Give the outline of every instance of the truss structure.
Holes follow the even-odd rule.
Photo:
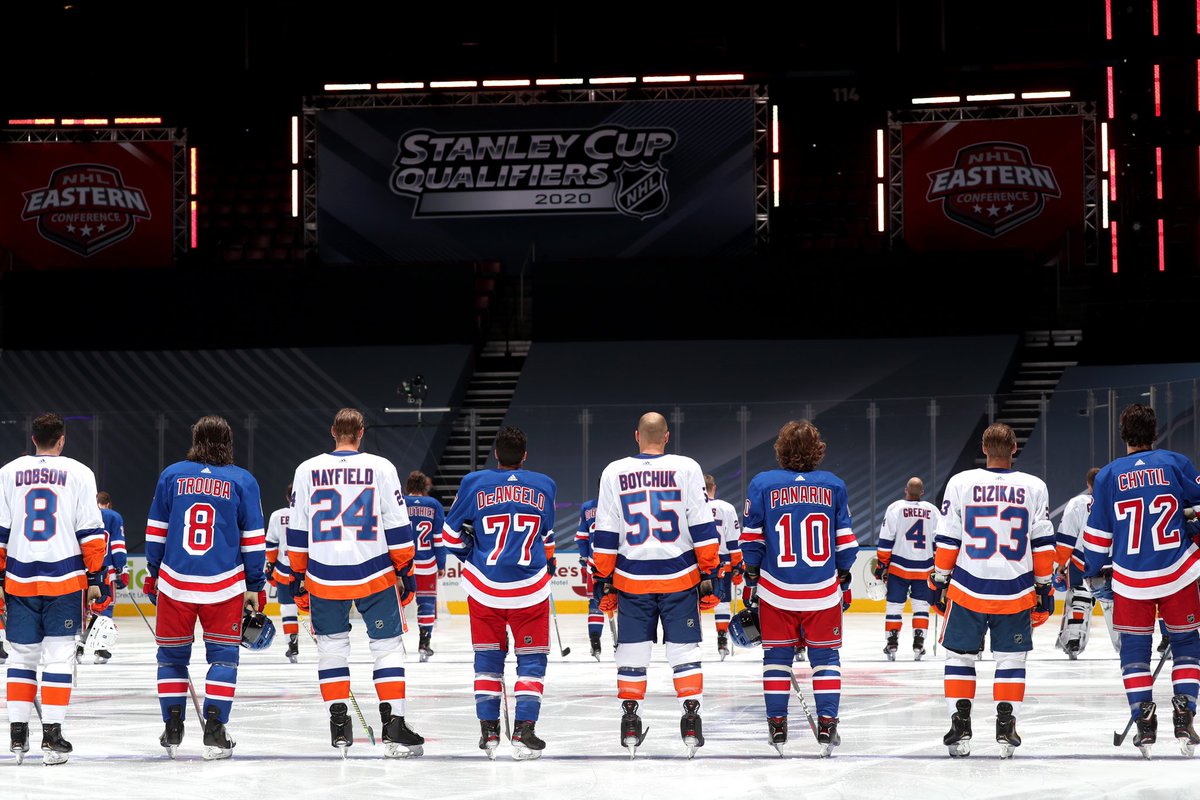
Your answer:
[[[314,251],[318,243],[316,162],[319,143],[317,117],[321,111],[343,109],[467,106],[505,106],[518,105],[616,103],[644,101],[751,99],[754,104],[754,128],[753,135],[755,182],[754,244],[756,251],[765,251],[769,241],[771,195],[769,94],[766,86],[757,84],[714,84],[707,85],[671,86],[528,87],[497,89],[325,93],[306,98],[303,108],[301,132],[303,162],[301,166],[302,208],[305,246]]]
[[[904,240],[904,162],[902,129],[905,124],[939,122],[1048,117],[1081,117],[1083,136],[1084,221],[1084,264],[1088,267],[1096,266],[1099,256],[1099,187],[1099,161],[1095,104],[1091,102],[1051,102],[1002,105],[925,107],[892,112],[888,115],[888,219],[890,239],[893,246]]]

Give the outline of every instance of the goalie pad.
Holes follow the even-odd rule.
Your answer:
[[[85,654],[93,654],[100,649],[111,652],[114,648],[117,640],[117,629],[112,619],[102,615],[93,614],[86,630],[83,645]]]
[[[864,562],[862,577],[868,599],[876,601],[885,600],[887,592],[886,581],[876,578],[874,573],[879,564],[877,557],[873,557]]]

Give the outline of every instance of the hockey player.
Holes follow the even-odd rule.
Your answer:
[[[1082,532],[1092,505],[1094,480],[1100,469],[1093,466],[1086,474],[1086,490],[1070,499],[1064,509],[1056,538],[1056,572],[1066,584],[1067,589],[1059,635],[1056,646],[1063,651],[1074,661],[1087,645],[1094,599],[1089,587],[1084,583],[1082,569]]]
[[[1168,629],[1173,660],[1173,730],[1184,754],[1190,756],[1200,741],[1193,726],[1200,670],[1200,594],[1196,582],[1200,574],[1200,550],[1185,534],[1184,509],[1200,510],[1200,473],[1185,455],[1153,447],[1158,435],[1156,414],[1151,407],[1132,403],[1121,412],[1119,429],[1128,453],[1102,468],[1095,478],[1093,503],[1084,532],[1085,558],[1084,575],[1111,579],[1114,627],[1120,634],[1120,657],[1130,712],[1137,725],[1134,743],[1148,759],[1157,735],[1156,706],[1152,699],[1151,651],[1156,609]]]
[[[993,423],[984,432],[981,443],[987,466],[953,475],[946,486],[936,542],[935,565],[930,577],[933,604],[945,614],[945,624],[941,641],[947,652],[944,687],[952,718],[950,731],[942,738],[952,757],[970,755],[971,715],[976,685],[976,662],[988,635],[996,662],[993,697],[997,702],[996,740],[1001,746],[1001,758],[1010,758],[1021,741],[1015,726],[1025,691],[1025,659],[1032,646],[1032,628],[1045,622],[1055,605],[1051,581],[1054,556],[1053,527],[1048,518],[1048,494],[1043,480],[1011,468],[1018,444],[1011,428],[1003,423]]]
[[[45,413],[32,420],[32,438],[36,454],[21,456],[0,468],[0,597],[7,597],[9,645],[7,701],[12,751],[20,764],[29,748],[28,727],[38,690],[38,668],[41,664],[41,707],[43,764],[51,765],[65,762],[73,747],[61,734],[71,693],[76,632],[82,630],[84,603],[99,600],[105,547],[105,530],[97,505],[95,476],[88,467],[62,454],[65,443],[65,422],[58,413]]]
[[[128,557],[124,531],[123,516],[112,509],[112,499],[108,492],[102,491],[97,494],[97,504],[101,511],[108,542],[104,568],[106,589],[105,595],[99,606],[94,606],[93,610],[111,619],[114,612],[116,590],[122,590],[127,587],[129,578]],[[102,649],[95,652],[94,659],[97,664],[107,663],[111,658],[111,652]]]
[[[600,659],[601,649],[601,635],[604,623],[604,615],[599,608],[602,585],[593,578],[594,562],[591,556],[591,543],[595,528],[597,500],[590,499],[583,502],[580,507],[579,523],[575,536],[575,540],[579,553],[579,562],[589,599],[587,623],[592,658]]]
[[[335,446],[332,452],[315,456],[298,465],[293,480],[293,504],[286,532],[290,567],[296,579],[295,596],[310,594],[311,623],[317,642],[319,683],[330,717],[331,743],[344,757],[353,740],[347,703],[350,698],[351,604],[359,611],[374,659],[373,679],[378,699],[387,759],[422,755],[424,739],[408,727],[404,718],[406,690],[401,599],[397,575],[409,569],[414,553],[413,536],[396,467],[384,457],[360,451],[366,423],[360,410],[345,407],[337,412],[330,430]]]
[[[414,469],[407,477],[405,501],[414,533],[416,553],[414,560],[415,591],[419,634],[419,656],[421,663],[426,661],[435,653],[431,648],[431,637],[437,616],[437,598],[438,580],[445,575],[445,565],[446,555],[442,541],[445,512],[441,503],[429,495],[432,487],[432,480],[422,472]]]
[[[729,655],[728,632],[733,594],[733,575],[742,571],[742,555],[739,544],[741,527],[737,512],[730,503],[717,498],[717,489],[714,476],[707,473],[704,477],[706,490],[717,531],[719,546],[718,551],[719,563],[717,579],[714,586],[719,602],[714,611],[717,634],[718,651],[722,660]]]
[[[237,681],[243,613],[247,607],[258,611],[258,594],[265,582],[265,535],[258,482],[249,472],[233,464],[233,435],[229,423],[220,416],[202,416],[192,427],[192,445],[184,460],[168,466],[160,475],[149,512],[146,533],[147,571],[142,590],[156,607],[155,636],[158,647],[158,694],[165,728],[159,742],[173,759],[183,737],[190,662],[196,622],[200,621],[208,665],[204,701],[204,759],[210,760],[230,758],[235,742],[226,731]]]
[[[763,687],[770,744],[779,749],[788,739],[787,720],[792,677],[793,649],[803,637],[807,641],[818,720],[816,733],[823,757],[841,743],[838,728],[841,685],[840,654],[843,611],[849,606],[851,573],[857,551],[844,482],[833,473],[817,469],[827,450],[817,427],[806,419],[783,424],[774,445],[778,469],[758,473],[749,484],[741,542],[748,586],[755,587],[763,646]]]
[[[885,619],[885,656],[893,662],[898,649],[904,604],[911,598],[914,660],[920,660],[925,653],[924,643],[929,624],[929,595],[928,578],[933,566],[934,540],[940,515],[937,507],[921,499],[925,491],[922,479],[914,476],[906,482],[904,498],[891,503],[885,512],[877,549],[875,578],[886,581],[887,591]]]
[[[645,736],[637,704],[645,698],[647,670],[660,623],[663,630],[667,659],[673,670],[675,691],[683,710],[679,729],[690,758],[704,743],[700,713],[703,687],[700,612],[718,605],[713,586],[719,562],[717,533],[704,489],[703,472],[693,459],[664,452],[670,437],[665,417],[652,411],[640,418],[635,435],[640,454],[611,462],[602,473],[592,551],[597,579],[603,581],[601,611],[616,611],[618,620],[618,696],[622,704],[621,741],[632,757]]]
[[[510,628],[516,646],[515,720],[511,737],[514,760],[539,759],[546,743],[534,731],[540,712],[549,649],[550,583],[555,565],[554,512],[556,485],[548,476],[526,469],[527,437],[518,427],[504,427],[498,432],[494,452],[498,468],[480,470],[465,476],[445,521],[442,544],[462,562],[462,585],[467,594],[474,654],[476,708],[481,730],[479,746],[493,760],[499,743],[501,695],[506,692],[504,674]],[[463,530],[469,524],[473,532]]]
[[[285,495],[286,505],[272,512],[267,525],[266,544],[267,578],[275,586],[277,598],[280,607],[281,625],[288,642],[285,655],[291,663],[297,663],[299,654],[299,614],[294,595],[295,586],[287,550],[287,531],[290,519],[290,507],[293,501],[293,484],[288,483]]]

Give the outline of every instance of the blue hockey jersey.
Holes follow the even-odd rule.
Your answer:
[[[221,602],[246,591],[259,591],[265,583],[265,531],[258,483],[248,471],[234,465],[217,466],[182,460],[166,468],[160,476],[149,513],[146,535],[147,567],[151,576],[157,577],[159,593],[181,601],[206,604]]]
[[[403,495],[415,539],[414,574],[434,574],[445,569],[446,552],[442,540],[445,512],[440,502],[430,496]]]
[[[804,472],[776,469],[758,473],[749,484],[740,542],[745,564],[762,568],[757,591],[759,598],[777,608],[798,611],[819,610],[836,605],[842,601],[837,569],[849,570],[855,562],[857,542],[852,529],[845,483],[835,475],[823,470]]]
[[[443,545],[463,562],[463,589],[469,597],[490,608],[523,608],[545,601],[550,591],[550,576],[547,570],[548,559],[554,556],[555,483],[547,475],[527,470],[484,469],[465,476],[446,519],[443,532]],[[463,527],[469,523],[473,534],[464,534]]]
[[[582,502],[580,509],[580,515],[578,528],[575,535],[575,541],[578,548],[580,558],[588,562],[589,575],[594,564],[591,556],[591,545],[592,535],[595,531],[597,510],[597,501],[593,499]]]
[[[116,510],[101,508],[100,510],[105,529],[108,535],[108,546],[105,558],[103,571],[107,573],[118,574],[125,571],[127,564],[127,551],[122,517]]]
[[[1185,532],[1184,508],[1200,509],[1200,477],[1195,466],[1184,455],[1167,450],[1153,449],[1133,453],[1114,460],[1100,471],[1095,478],[1092,504],[1083,533],[1085,576],[1092,576],[1111,564],[1113,571],[1113,592],[1132,599],[1151,599],[1165,597],[1195,583],[1200,574],[1200,551]]]

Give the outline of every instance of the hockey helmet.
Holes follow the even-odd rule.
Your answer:
[[[115,646],[117,639],[117,629],[112,619],[100,614],[93,614],[86,630],[83,645],[85,653],[92,654],[99,650],[111,651]]]
[[[865,562],[863,566],[862,577],[864,582],[866,594],[869,600],[878,601],[886,599],[887,590],[885,581],[875,577],[875,571],[878,565],[878,560],[875,556]]]
[[[758,614],[756,609],[746,608],[731,619],[729,626],[729,633],[735,644],[740,647],[747,648],[760,645],[762,640]]]
[[[268,648],[275,637],[276,629],[272,620],[261,612],[247,610],[242,622],[242,628],[241,647],[252,650],[262,650]]]

